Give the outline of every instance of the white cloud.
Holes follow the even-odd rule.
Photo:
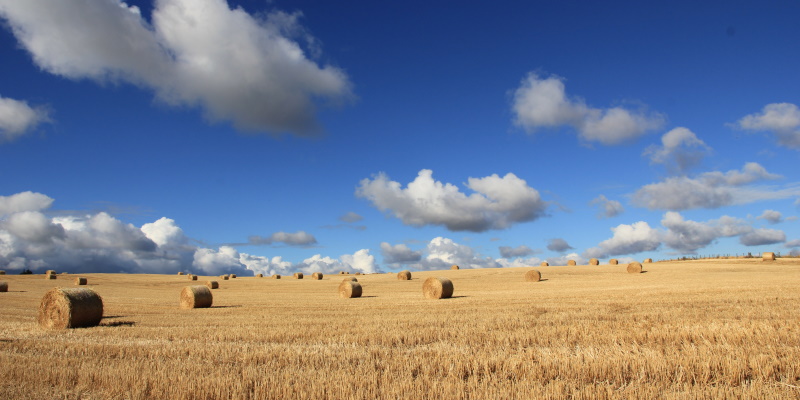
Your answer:
[[[563,252],[574,248],[568,244],[564,239],[560,238],[553,238],[548,241],[547,249],[552,251]]]
[[[782,243],[786,241],[786,236],[784,232],[780,230],[762,228],[758,228],[742,235],[739,238],[740,243],[746,246],[757,246],[762,245]]]
[[[30,52],[35,63],[45,71],[71,79],[90,79],[100,82],[123,81],[152,89],[160,100],[173,105],[200,106],[211,121],[230,121],[240,130],[311,135],[319,129],[314,110],[317,99],[339,102],[351,97],[350,84],[344,72],[332,66],[320,66],[310,59],[300,42],[308,42],[312,54],[318,49],[317,44],[299,23],[300,14],[288,14],[276,11],[259,17],[252,16],[239,7],[231,9],[225,0],[158,0],[152,12],[152,25],[143,18],[139,9],[114,0],[79,0],[68,2],[45,0],[0,0],[0,16],[6,19],[18,41]]]
[[[36,126],[41,123],[49,121],[48,112],[43,108],[32,108],[26,102],[7,98],[0,96],[0,143],[13,140],[29,132]]]
[[[448,238],[440,237],[436,237],[429,242],[425,250],[426,255],[419,266],[420,269],[428,270],[447,269],[454,265],[458,265],[462,268],[494,268],[501,267],[497,260],[487,257],[482,256],[469,246],[459,244]]]
[[[636,191],[632,197],[633,204],[651,209],[674,210],[672,211],[700,208],[718,208],[724,206],[749,203],[761,200],[792,197],[800,193],[800,189],[790,188],[785,190],[771,191],[744,186],[758,181],[779,179],[781,175],[771,174],[764,167],[757,163],[749,162],[740,171],[732,170],[724,173],[717,171],[703,173],[695,178],[691,178],[684,176],[667,178],[661,182],[646,185]]]
[[[659,231],[650,227],[645,221],[640,221],[629,225],[625,224],[621,224],[611,229],[613,233],[612,238],[600,242],[597,247],[587,249],[583,256],[589,258],[604,258],[617,255],[624,255],[656,250],[661,245],[661,235]]]
[[[643,155],[649,155],[651,163],[665,165],[670,172],[683,174],[688,170],[700,163],[705,155],[712,150],[690,130],[683,127],[679,127],[671,130],[663,135],[661,139],[662,146],[653,145],[647,148]]]
[[[530,267],[539,266],[541,262],[541,259],[537,257],[527,258],[528,259],[520,258],[514,258],[513,260],[509,260],[505,258],[501,258],[496,260],[500,267],[506,268],[523,267]]]
[[[709,245],[721,237],[730,237],[740,235],[753,229],[742,220],[726,216],[703,223],[684,219],[678,212],[666,212],[661,222],[663,226],[667,228],[667,232],[663,236],[664,244],[673,249],[686,253],[693,253],[700,249]]]
[[[580,98],[569,98],[566,93],[563,81],[560,77],[554,76],[542,78],[535,73],[529,73],[514,94],[513,110],[515,114],[515,124],[531,131],[541,128],[553,128],[561,126],[571,126],[577,130],[582,139],[593,142],[599,142],[605,145],[612,145],[631,140],[663,125],[664,117],[656,113],[648,113],[641,110],[635,111],[617,107],[602,109],[590,107]]]
[[[794,239],[796,240],[788,241],[784,244],[785,247],[790,248],[796,247],[800,247],[800,239]]]
[[[317,243],[316,237],[304,231],[299,231],[295,233],[287,233],[283,231],[274,233],[268,237],[256,236],[249,236],[249,244],[258,245],[270,245],[276,243],[283,243],[292,246],[309,246]]]
[[[535,251],[529,247],[524,245],[521,245],[514,248],[507,246],[500,246],[499,249],[502,258],[515,258],[527,256],[535,253]]]
[[[575,261],[579,265],[584,265],[588,263],[587,259],[577,253],[570,253],[565,255],[554,257],[550,257],[545,260],[552,266],[563,266],[567,265],[569,260]]]
[[[28,191],[6,196],[0,196],[0,216],[23,211],[40,211],[49,208],[52,204],[54,200],[46,195],[29,191]]]
[[[176,225],[174,220],[164,217],[152,223],[146,223],[141,228],[142,232],[151,240],[159,246],[166,246],[172,244],[176,244],[178,245],[186,243],[186,238],[181,228]]]
[[[229,273],[240,274],[245,271],[245,267],[240,261],[240,253],[232,247],[226,246],[222,246],[217,250],[202,248],[197,248],[194,254],[193,272],[203,275],[212,275],[212,276]]]
[[[403,264],[419,262],[423,254],[419,251],[414,251],[404,244],[398,244],[393,246],[386,242],[382,242],[380,245],[384,263],[391,264]]]
[[[346,223],[354,223],[363,220],[362,216],[356,213],[351,211],[339,217],[339,220]]]
[[[800,108],[796,105],[789,103],[773,103],[765,106],[760,113],[756,113],[745,116],[737,122],[741,129],[756,131],[772,131],[777,137],[778,143],[783,146],[794,149],[800,150]]]
[[[320,272],[324,274],[334,274],[340,271],[371,273],[379,272],[374,257],[370,254],[368,249],[362,249],[351,255],[343,255],[337,260],[319,255],[315,255],[294,266],[293,268],[302,272],[310,274],[314,272]]]
[[[452,231],[467,231],[480,232],[492,229],[505,229],[516,223],[531,221],[543,216],[547,205],[541,198],[537,190],[528,186],[526,181],[509,172],[503,178],[495,174],[484,178],[469,178],[466,186],[476,193],[468,195],[463,193],[454,185],[433,180],[431,170],[422,169],[416,179],[403,189],[399,182],[391,181],[387,175],[380,173],[372,179],[362,179],[355,194],[371,201],[375,207],[383,211],[390,211],[405,224],[414,226],[441,225]]]
[[[756,219],[763,219],[773,224],[774,224],[778,223],[782,221],[782,215],[779,211],[771,210],[766,210]]]
[[[591,201],[590,204],[598,206],[599,210],[597,217],[600,218],[610,218],[618,215],[624,212],[624,208],[620,202],[615,200],[610,200],[603,195],[599,195],[599,196]]]

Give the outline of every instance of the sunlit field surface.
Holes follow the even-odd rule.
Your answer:
[[[342,275],[327,275],[321,280],[241,277],[229,280],[201,276],[195,283],[176,275],[87,274],[89,286],[102,296],[106,307],[100,327],[55,331],[42,330],[35,321],[43,293],[55,286],[74,287],[74,275],[60,275],[53,281],[41,276],[0,275],[9,285],[9,292],[0,294],[0,392],[3,398],[64,399],[289,399],[377,399],[651,398],[800,398],[800,259],[780,259],[776,262],[742,259],[647,263],[642,274],[627,274],[625,266],[536,267],[542,274],[542,282],[524,282],[525,268],[414,272],[411,281],[398,281],[395,274],[360,275],[364,297],[344,300],[336,294]],[[221,288],[213,290],[213,308],[182,310],[177,307],[183,286],[218,280]],[[455,286],[454,298],[428,301],[422,297],[422,282],[429,276],[449,277]]]

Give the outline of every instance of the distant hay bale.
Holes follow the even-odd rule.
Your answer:
[[[643,261],[646,263],[652,263],[653,261],[653,259],[652,258],[648,258]]]
[[[46,270],[45,274],[48,275],[56,274],[56,271],[54,270]]]
[[[0,275],[6,275],[6,271],[4,270],[0,270]]]
[[[362,293],[362,287],[359,282],[345,279],[341,282],[338,288],[338,292],[340,297],[345,298],[356,298],[361,297]]]
[[[229,275],[221,275],[220,277],[224,280],[229,280]]]
[[[412,279],[411,272],[408,270],[402,270],[404,271],[400,271],[397,275],[398,280],[410,280]]]
[[[641,263],[637,262],[632,262],[628,264],[627,268],[627,272],[630,273],[641,273],[642,271],[642,267]]]
[[[340,270],[339,274],[343,275],[347,273],[345,271],[341,271]]]
[[[230,274],[230,278],[237,278],[237,275],[235,274]]]
[[[303,273],[299,272],[295,273],[294,272],[293,277],[296,279],[303,279],[304,276]]]
[[[0,281],[0,292],[8,292],[8,283],[5,281]]]
[[[535,270],[531,270],[527,272],[524,274],[525,281],[533,282],[537,282],[541,280],[541,274],[539,271]]]
[[[461,268],[457,265],[452,265],[450,269],[453,270],[458,270]]]
[[[345,281],[350,281],[357,282],[357,278],[353,277],[347,277],[343,279],[343,283]]]
[[[190,286],[184,287],[180,295],[180,308],[184,309],[203,308],[211,307],[213,301],[213,297],[209,287],[202,285],[194,285]]]
[[[321,280],[323,278],[323,274],[319,272],[316,272],[312,274],[312,279],[317,280]]]
[[[194,281],[195,281],[199,278],[197,276],[192,274],[193,275],[188,275],[188,279]]]
[[[599,260],[595,258],[591,258],[593,259],[590,259],[589,264],[590,265],[599,265]]]
[[[77,277],[75,280],[75,284],[78,285],[87,285],[88,283],[88,279],[84,277]]]
[[[41,301],[38,312],[38,322],[40,326],[50,329],[61,329],[97,326],[103,317],[103,302],[101,297],[91,289],[85,288],[54,288],[45,293]]]
[[[424,297],[428,299],[440,299],[453,297],[452,296],[454,289],[453,283],[448,278],[442,277],[430,277],[424,281],[423,290]]]
[[[360,272],[356,272],[355,275],[364,275]]]
[[[610,259],[609,261],[609,265],[618,265],[618,260],[616,259]]]
[[[549,263],[546,261],[544,261],[540,263],[540,266],[549,266]]]
[[[45,274],[45,279],[57,279],[57,275],[53,274],[47,274],[46,276]]]
[[[254,276],[258,278],[263,278],[263,274],[261,273],[257,274]]]
[[[762,261],[775,261],[776,259],[774,252],[766,252],[762,253]]]
[[[568,261],[567,265],[570,266],[574,266],[576,265],[576,261],[574,260],[568,260]]]
[[[276,274],[271,277],[274,279],[281,279],[281,275],[277,274]]]
[[[184,272],[180,271],[176,274],[179,275],[184,275]]]
[[[209,289],[218,289],[219,287],[219,283],[216,281],[208,281],[207,280],[206,285]]]

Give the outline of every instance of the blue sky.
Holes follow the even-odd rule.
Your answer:
[[[517,2],[449,4],[369,2],[176,0],[141,1],[77,0],[72,2],[0,0],[0,268],[113,272],[278,273],[351,270],[367,272],[441,268],[454,263],[468,268],[566,263],[566,259],[668,259],[692,254],[800,252],[800,175],[797,170],[800,141],[799,5],[795,2],[676,2],[656,6],[639,2]]]

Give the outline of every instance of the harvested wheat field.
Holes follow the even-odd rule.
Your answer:
[[[628,274],[625,266],[538,267],[545,279],[534,285],[519,278],[531,268],[415,272],[411,282],[398,281],[394,274],[370,274],[358,278],[365,296],[346,300],[339,297],[340,276],[325,276],[321,281],[242,278],[229,281],[214,290],[212,308],[179,309],[178,298],[187,278],[174,275],[87,274],[90,288],[103,297],[104,315],[98,327],[66,330],[44,330],[37,323],[37,308],[47,290],[66,283],[34,276],[6,275],[10,290],[0,296],[0,391],[5,398],[68,399],[283,399],[505,398],[597,399],[800,398],[800,259],[781,259],[768,263],[753,259],[650,263],[641,274]],[[421,285],[431,276],[447,277],[456,288],[451,299],[426,300]]]

